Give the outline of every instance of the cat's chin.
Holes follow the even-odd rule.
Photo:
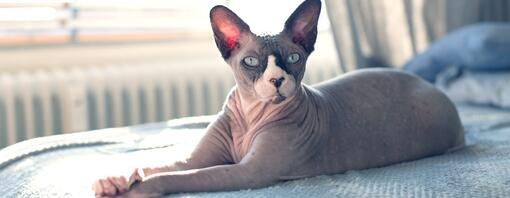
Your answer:
[[[271,103],[274,104],[279,104],[285,100],[287,98],[284,96],[279,94],[277,95],[276,95],[272,98],[270,100]]]

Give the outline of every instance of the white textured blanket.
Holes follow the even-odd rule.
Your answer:
[[[343,174],[316,177],[286,182],[268,188],[230,192],[200,193],[171,195],[167,197],[387,197],[510,197],[510,112],[486,107],[460,106],[459,108],[466,131],[467,147],[457,152],[380,168],[348,172]],[[181,121],[171,124],[164,123],[132,128],[113,129],[38,139],[18,144],[0,151],[0,196],[5,197],[92,197],[93,193],[90,189],[91,182],[101,175],[130,172],[132,167],[139,165],[164,163],[177,159],[190,151],[203,132],[203,123],[179,125],[190,121]]]

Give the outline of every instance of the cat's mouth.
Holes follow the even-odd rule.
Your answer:
[[[286,97],[282,95],[278,92],[271,98],[270,102],[274,104],[278,104],[285,100],[286,98]]]

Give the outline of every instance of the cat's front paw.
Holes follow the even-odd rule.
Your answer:
[[[113,197],[120,196],[130,190],[132,186],[142,181],[144,176],[143,169],[135,169],[130,175],[128,180],[123,176],[113,176],[100,179],[95,182],[92,186],[94,192],[96,197]]]
[[[95,193],[95,197],[115,196],[122,194],[128,191],[129,187],[128,182],[124,176],[119,176],[117,177],[108,177],[100,179],[94,182],[92,188]]]

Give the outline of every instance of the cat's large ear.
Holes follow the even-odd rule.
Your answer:
[[[219,5],[212,8],[210,12],[210,20],[216,44],[224,59],[226,59],[230,57],[232,51],[240,47],[239,41],[242,35],[247,33],[251,34],[249,26],[233,12],[224,6]]]
[[[320,14],[321,8],[321,0],[305,0],[292,14],[286,21],[283,33],[290,37],[294,43],[301,45],[307,53],[311,53],[314,49],[314,45],[316,40],[317,34],[317,29],[318,19]]]

